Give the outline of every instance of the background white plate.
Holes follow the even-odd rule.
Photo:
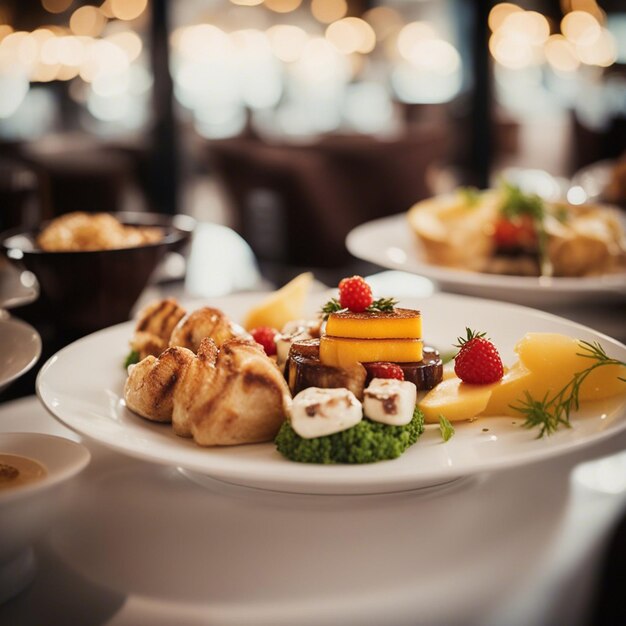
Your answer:
[[[436,281],[442,289],[459,293],[497,299],[545,308],[552,305],[596,300],[600,298],[626,298],[626,273],[580,278],[560,278],[509,276],[471,272],[428,263],[418,240],[409,227],[405,213],[364,223],[347,234],[346,247],[355,257],[374,263],[386,268],[397,269],[417,274]]]
[[[293,463],[282,458],[272,443],[223,448],[201,448],[192,441],[175,436],[169,425],[154,424],[135,415],[124,407],[122,396],[125,374],[122,365],[134,324],[129,322],[93,334],[65,348],[47,362],[40,372],[37,383],[39,397],[50,412],[71,428],[126,454],[147,460],[180,467],[221,480],[246,486],[290,492],[320,494],[349,493],[379,493],[428,487],[481,472],[516,466],[575,450],[610,436],[626,427],[626,397],[589,406],[573,419],[574,427],[541,440],[535,439],[536,433],[520,428],[521,419],[503,418],[486,418],[456,425],[456,435],[448,442],[443,444],[438,427],[429,427],[419,441],[399,459],[367,465],[341,465],[325,466]],[[554,316],[518,306],[444,294],[425,299],[405,299],[400,304],[422,310],[426,342],[447,350],[467,325],[487,331],[498,347],[505,362],[512,363],[514,343],[527,331],[559,332],[587,340],[600,340],[609,353],[626,361],[626,346],[584,327]],[[210,304],[221,308],[237,320],[258,297],[251,294],[212,300]]]

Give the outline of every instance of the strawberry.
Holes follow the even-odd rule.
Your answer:
[[[404,380],[404,373],[402,369],[398,364],[389,362],[372,362],[363,364],[371,378],[376,378],[393,379]]]
[[[346,308],[354,312],[364,312],[373,302],[372,292],[370,287],[361,276],[355,276],[342,279],[339,284],[339,301],[342,308]]]
[[[261,326],[250,331],[253,338],[256,342],[262,346],[267,356],[271,356],[276,354],[277,350],[275,341],[275,337],[278,332],[277,330],[266,326]]]
[[[485,333],[478,333],[466,327],[467,337],[463,338],[459,337],[457,345],[460,349],[455,358],[455,365],[454,370],[456,374],[463,382],[473,384],[484,384],[495,383],[502,378],[504,371],[501,359],[497,350],[491,341],[485,337]]]

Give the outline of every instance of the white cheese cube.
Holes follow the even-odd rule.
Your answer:
[[[293,399],[291,410],[291,425],[296,433],[306,439],[314,438],[332,434],[348,429],[360,422],[363,416],[362,405],[350,390],[343,388],[333,389],[310,387],[297,394]]]
[[[402,381],[395,379],[388,379],[374,378],[364,392],[363,408],[365,416],[374,421],[392,425],[406,425],[412,420],[417,397],[417,390],[415,384],[409,381]]]

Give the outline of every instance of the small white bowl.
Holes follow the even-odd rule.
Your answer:
[[[63,509],[68,494],[67,485],[68,481],[86,467],[90,459],[90,453],[85,447],[75,442],[56,436],[34,433],[0,433],[0,454],[9,454],[27,457],[43,465],[48,473],[39,480],[9,489],[0,491],[0,604],[14,596],[32,581],[35,571],[35,563],[31,544],[52,526]]]
[[[20,376],[27,372],[36,363],[40,356],[42,347],[40,336],[35,329],[21,320],[11,317],[6,311],[0,310],[0,345],[2,349],[0,353],[0,391]]]

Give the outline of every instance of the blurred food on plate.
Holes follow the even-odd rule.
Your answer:
[[[574,205],[563,201],[547,201],[534,194],[525,193],[518,187],[505,182],[499,188],[481,191],[470,188],[461,188],[450,194],[418,202],[408,211],[408,223],[421,242],[430,263],[480,272],[511,275],[571,277],[588,276],[624,271],[626,258],[626,236],[617,211],[609,207],[593,204]]]

